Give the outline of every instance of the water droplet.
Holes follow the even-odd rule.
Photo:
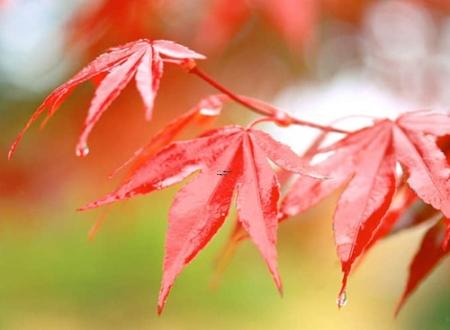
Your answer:
[[[200,114],[204,116],[216,116],[220,113],[220,109],[216,108],[207,108],[205,107],[200,109]]]
[[[341,308],[345,306],[347,302],[347,296],[346,291],[344,291],[340,293],[336,300],[336,301],[338,308]]]
[[[87,145],[85,145],[78,147],[76,150],[76,155],[79,157],[86,157],[89,153],[90,150],[89,149]]]

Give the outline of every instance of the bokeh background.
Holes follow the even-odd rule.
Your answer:
[[[157,99],[154,120],[150,123],[144,122],[143,107],[134,87],[127,88],[106,113],[91,137],[91,154],[83,160],[75,156],[74,147],[94,86],[88,83],[78,88],[44,129],[31,129],[11,162],[6,161],[7,149],[19,130],[47,93],[107,48],[142,37],[172,39],[209,56],[201,67],[233,90],[271,102],[306,119],[327,123],[346,115],[365,115],[395,118],[401,112],[420,109],[448,110],[450,99],[450,2],[446,0],[209,0],[90,0],[0,0],[0,223],[0,329],[414,329],[450,329],[450,260],[443,261],[413,296],[397,319],[393,319],[393,310],[406,281],[408,265],[418,246],[427,224],[398,234],[378,244],[354,273],[349,284],[347,306],[338,312],[335,301],[341,274],[333,243],[331,218],[337,195],[280,226],[278,250],[285,291],[283,299],[278,296],[266,268],[256,250],[249,242],[243,243],[218,281],[213,282],[214,261],[230,231],[233,217],[209,245],[178,279],[163,315],[157,318],[155,310],[160,278],[167,212],[177,187],[95,211],[79,213],[75,209],[111,190],[121,177],[109,181],[108,175],[170,119],[185,112],[203,96],[214,92],[210,87],[174,67],[167,67]],[[280,129],[269,125],[265,128],[298,151],[303,150],[317,131],[298,128]],[[254,116],[238,106],[229,106],[215,125],[246,123]],[[368,123],[361,118],[340,122],[342,128],[352,128]],[[87,233],[99,218],[103,223],[94,240],[88,240]],[[197,135],[205,127],[193,127],[185,136]]]

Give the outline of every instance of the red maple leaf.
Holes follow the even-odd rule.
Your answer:
[[[450,249],[448,245],[443,245],[444,240],[448,237],[448,219],[447,221],[447,236],[446,238],[445,228],[442,222],[438,222],[428,230],[423,239],[421,245],[411,263],[409,270],[409,277],[404,291],[396,309],[396,315],[399,312],[409,297],[418,286],[426,277],[439,263],[446,256],[450,253]]]
[[[163,309],[167,296],[177,276],[182,270],[210,240],[223,223],[228,213],[234,192],[237,191],[237,210],[240,222],[263,256],[277,286],[281,291],[281,282],[277,267],[276,239],[279,190],[279,184],[276,176],[267,161],[267,157],[284,169],[299,173],[307,173],[309,168],[289,147],[278,142],[265,133],[254,129],[245,129],[235,125],[214,130],[195,139],[172,143],[142,163],[116,191],[82,208],[84,210],[161,189],[179,182],[199,169],[201,173],[179,191],[176,196],[169,213],[169,225],[166,242],[166,251],[164,261],[164,272],[158,306],[159,313]]]
[[[396,122],[388,120],[381,121],[373,126],[351,134],[346,138],[332,146],[318,151],[318,147],[323,141],[326,131],[314,142],[303,158],[309,160],[315,152],[330,151],[334,152],[326,159],[313,167],[328,177],[328,180],[320,181],[310,177],[302,176],[295,181],[282,201],[281,208],[278,218],[280,222],[313,206],[350,180],[349,188],[353,182],[353,195],[344,192],[339,203],[356,212],[356,220],[345,222],[342,214],[336,213],[334,223],[340,226],[335,234],[342,235],[349,231],[358,234],[353,236],[352,254],[347,261],[343,259],[344,279],[341,294],[345,294],[344,290],[350,268],[355,259],[370,249],[375,243],[389,234],[408,228],[432,219],[443,210],[448,213],[448,168],[444,156],[435,143],[436,137],[450,133],[449,119],[447,115],[423,113],[412,113],[401,116]],[[237,223],[226,245],[218,259],[215,282],[227,263],[239,241],[249,237],[239,223]],[[393,181],[394,167],[392,161],[393,155],[404,167],[404,178],[410,173],[410,185],[402,184],[393,199]],[[377,204],[381,207],[361,216],[360,202],[369,199],[371,203]],[[367,158],[383,169],[375,175],[368,171]],[[450,220],[445,219],[446,233],[442,245],[446,250],[450,235]],[[362,184],[360,190],[356,193],[357,183],[366,181],[371,178],[375,180],[373,187]],[[418,149],[406,158],[404,151],[408,145]],[[378,146],[385,150],[386,158],[380,156],[371,158],[374,153],[379,152]],[[436,209],[420,200],[411,186],[421,195],[423,200],[433,204]],[[422,184],[418,185],[421,174],[427,176]],[[425,147],[419,145],[423,139],[430,141]],[[389,171],[381,166],[389,161]],[[340,251],[340,257],[345,256],[345,249]],[[380,178],[386,180],[385,185],[380,184]],[[348,211],[349,220],[354,215]],[[386,138],[386,134],[390,134],[391,138]],[[390,173],[390,178],[384,173]]]
[[[389,210],[383,218],[380,224],[374,233],[369,244],[365,247],[365,253],[378,241],[388,235],[394,234],[402,230],[411,228],[426,221],[435,220],[443,215],[440,212],[429,205],[422,202],[408,185],[402,184],[399,188]],[[437,140],[439,148],[445,153],[448,164],[450,159],[450,137],[446,136]],[[450,231],[450,226],[447,230],[447,236],[444,242],[444,247],[448,242],[448,238]],[[448,226],[449,221],[446,220]]]
[[[372,126],[353,133],[333,145],[322,150],[333,154],[316,167],[323,173],[331,177],[331,180],[319,181],[303,177],[299,178],[284,200],[280,211],[288,215],[293,215],[310,207],[328,195],[341,185],[348,181],[345,191],[340,196],[333,221],[336,244],[344,275],[341,293],[343,294],[351,267],[356,258],[360,256],[369,244],[373,244],[373,236],[389,208],[396,188],[397,175],[395,169],[397,161],[401,164],[408,178],[407,183],[420,199],[450,217],[450,190],[449,181],[450,171],[444,155],[436,144],[436,137],[450,134],[450,116],[443,114],[418,112],[401,115],[396,121],[386,120],[379,121]]]
[[[181,61],[187,59],[204,59],[204,56],[174,42],[165,40],[158,40],[150,41],[146,39],[142,39],[112,48],[95,59],[69,80],[51,92],[31,117],[12,145],[8,155],[10,159],[27,129],[47,110],[47,117],[44,123],[55,113],[61,104],[76,86],[86,81],[101,78],[96,89],[95,94],[91,102],[81,135],[76,148],[77,155],[84,156],[89,152],[87,141],[89,134],[101,116],[122,91],[134,76],[136,81],[136,86],[145,105],[147,121],[151,119],[153,110],[153,104],[163,72],[163,62],[167,58]]]

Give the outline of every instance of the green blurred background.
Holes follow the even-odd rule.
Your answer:
[[[108,47],[140,37],[171,39],[203,52],[210,58],[201,66],[235,91],[264,99],[295,113],[300,117],[324,123],[348,114],[365,114],[394,117],[401,111],[423,108],[448,110],[450,77],[450,3],[446,0],[418,1],[301,0],[303,12],[292,11],[285,19],[271,20],[261,4],[270,0],[249,1],[250,13],[237,25],[229,20],[224,21],[234,32],[220,42],[211,42],[214,30],[205,36],[203,23],[214,16],[213,1],[102,1],[10,0],[0,2],[0,151],[4,154],[0,159],[0,329],[369,329],[450,329],[450,263],[445,260],[411,298],[397,319],[393,319],[393,310],[406,281],[408,265],[426,228],[422,226],[393,236],[378,244],[357,268],[349,284],[347,305],[341,310],[337,310],[335,298],[340,285],[341,274],[333,242],[331,218],[337,195],[279,227],[279,267],[284,281],[284,297],[279,297],[261,258],[251,243],[244,242],[221,277],[219,285],[211,285],[216,257],[229,234],[234,216],[230,215],[226,225],[192,264],[188,266],[176,282],[163,316],[156,316],[156,301],[159,288],[168,207],[179,186],[99,210],[81,213],[74,209],[111,190],[121,179],[107,180],[109,174],[170,119],[184,112],[203,96],[214,91],[176,68],[167,68],[156,103],[155,120],[148,124],[143,119],[143,108],[133,86],[120,96],[95,129],[91,141],[91,155],[85,159],[75,157],[74,147],[94,86],[87,83],[76,90],[44,130],[32,129],[25,138],[13,160],[6,162],[7,149],[26,120],[48,92]],[[300,152],[317,132],[306,129],[278,129],[268,126],[268,130]],[[252,117],[241,108],[230,106],[216,125],[248,122]],[[303,24],[304,33],[296,39],[284,34],[280,24],[288,19]],[[100,217],[104,221],[94,240],[88,240],[87,233]],[[195,126],[185,137],[193,136],[205,128]],[[346,127],[356,127],[360,122],[345,122]]]

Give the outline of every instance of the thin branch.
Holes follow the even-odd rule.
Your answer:
[[[262,115],[272,117],[274,122],[279,122],[287,126],[293,124],[315,128],[324,131],[344,134],[348,134],[352,132],[328,126],[326,126],[303,120],[292,116],[287,113],[272,106],[256,100],[254,101],[250,98],[241,96],[236,94],[215,80],[194,64],[196,63],[190,63],[187,65],[182,65],[188,72],[197,76],[207,83],[227,96],[231,99],[252,111]]]

